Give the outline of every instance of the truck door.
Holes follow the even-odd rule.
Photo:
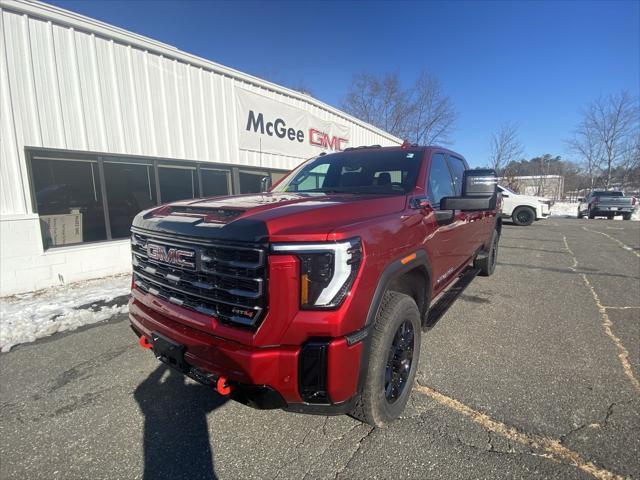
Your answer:
[[[434,294],[438,292],[465,261],[469,247],[465,238],[464,223],[461,212],[445,211],[440,210],[440,198],[456,195],[450,168],[443,153],[434,153],[431,158],[426,188],[428,199],[433,211],[423,217],[426,234],[424,240],[426,249],[429,254],[433,276]]]
[[[456,211],[455,217],[461,222],[459,228],[463,231],[464,243],[459,244],[460,250],[459,254],[467,259],[471,257],[482,245],[484,239],[486,239],[490,231],[488,226],[490,219],[486,217],[486,212],[466,212]],[[462,186],[464,170],[468,168],[466,162],[460,158],[451,155],[447,155],[447,161],[452,174],[455,193],[456,196],[462,196]]]

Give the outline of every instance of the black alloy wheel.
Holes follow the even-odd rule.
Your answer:
[[[524,225],[527,224],[531,223],[532,219],[531,218],[532,216],[530,211],[526,209],[522,209],[517,213],[516,217],[519,222]]]
[[[412,323],[406,319],[400,325],[396,331],[391,345],[389,349],[385,372],[384,386],[385,396],[388,403],[393,404],[402,394],[407,385],[413,359],[413,355],[415,338],[415,334]]]

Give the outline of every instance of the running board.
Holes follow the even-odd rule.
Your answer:
[[[423,320],[422,327],[424,332],[434,327],[436,323],[437,323],[469,285],[473,279],[477,276],[480,270],[476,268],[470,267],[462,272],[458,279],[447,291],[443,293],[439,300],[431,307],[429,309]]]

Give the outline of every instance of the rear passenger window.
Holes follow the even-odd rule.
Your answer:
[[[463,174],[465,169],[465,165],[463,161],[456,157],[449,156],[448,159],[449,165],[453,174],[453,182],[456,196],[460,196],[462,193],[462,188]]]
[[[431,162],[427,190],[429,201],[434,208],[439,208],[440,200],[444,197],[451,196],[455,196],[454,187],[453,189],[451,174],[443,154],[436,154],[432,156]]]

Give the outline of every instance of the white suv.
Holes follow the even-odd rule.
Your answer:
[[[553,202],[549,199],[541,197],[518,194],[503,186],[498,185],[498,189],[502,196],[502,216],[511,218],[516,225],[525,226],[531,225],[534,220],[546,218],[550,215],[550,209]]]

